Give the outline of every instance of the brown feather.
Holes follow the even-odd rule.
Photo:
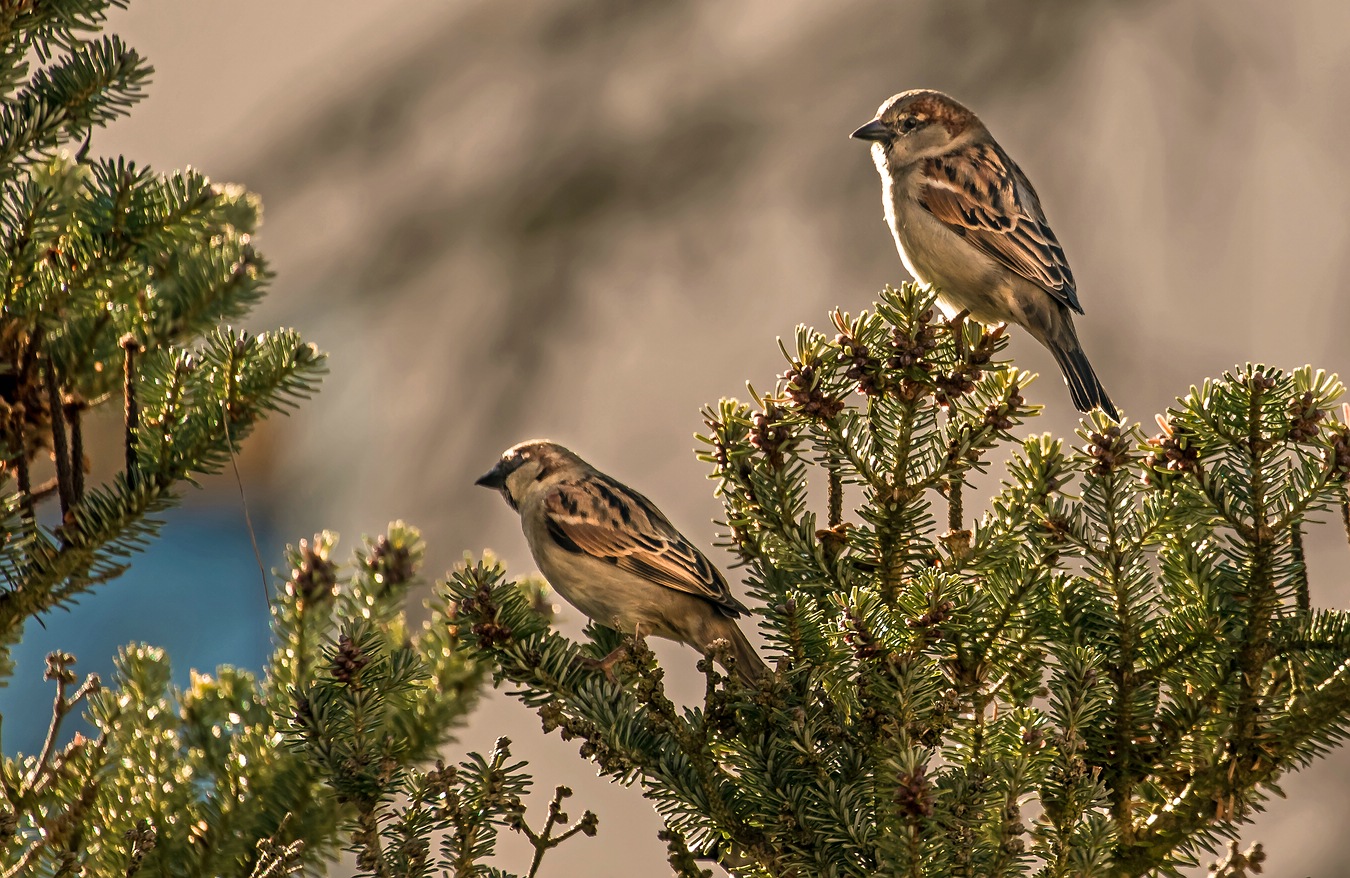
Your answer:
[[[732,617],[749,611],[731,593],[723,574],[696,548],[690,544],[649,500],[626,486],[598,473],[592,473],[585,481],[568,479],[553,487],[544,501],[548,530],[555,541],[566,550],[599,558],[649,581],[708,600]]]
[[[925,184],[919,194],[919,204],[937,219],[992,258],[1043,289],[1074,311],[1083,313],[1077,298],[1073,276],[1061,247],[1045,218],[1037,194],[1018,166],[993,143],[973,145],[958,152],[926,160],[924,167]]]

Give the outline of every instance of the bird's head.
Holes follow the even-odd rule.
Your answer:
[[[514,509],[519,509],[519,503],[524,494],[533,485],[560,471],[584,464],[576,455],[564,447],[550,441],[537,439],[520,443],[506,450],[493,468],[475,481],[476,485],[500,491],[507,503]]]
[[[885,101],[878,110],[874,119],[851,133],[853,138],[871,142],[874,157],[880,170],[901,168],[927,158],[945,154],[961,141],[971,138],[983,130],[982,124],[972,112],[950,97],[940,92],[920,89],[903,92]]]

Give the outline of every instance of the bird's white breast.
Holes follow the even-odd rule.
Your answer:
[[[989,324],[1013,321],[1016,317],[1008,273],[998,263],[940,222],[919,203],[917,190],[922,186],[921,170],[915,166],[894,177],[883,172],[885,216],[903,263],[914,279],[939,289],[939,303],[950,316],[965,308],[974,319]]]

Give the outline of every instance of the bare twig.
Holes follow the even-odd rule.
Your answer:
[[[964,530],[963,525],[964,518],[962,490],[964,482],[961,472],[953,472],[948,482],[948,527],[950,532],[956,533]]]
[[[828,470],[828,527],[833,528],[837,527],[842,523],[843,517],[842,477],[836,468],[832,467]]]
[[[49,407],[58,491],[61,515],[63,523],[73,503],[73,479],[71,469],[72,462],[67,437],[64,411],[59,383],[54,363],[48,358],[43,369]]]
[[[514,827],[524,834],[534,848],[534,854],[527,878],[536,878],[545,853],[579,833],[594,836],[598,822],[593,812],[587,810],[579,821],[558,835],[553,835],[553,830],[558,824],[567,822],[568,816],[562,809],[562,801],[572,795],[572,790],[565,786],[558,786],[549,807],[549,812],[543,829],[536,834],[522,818],[515,822]]]
[[[11,407],[11,420],[10,429],[15,451],[15,455],[12,462],[16,476],[21,513],[27,524],[31,527],[35,525],[31,478],[27,456],[27,444],[25,434],[25,411],[21,403]]]
[[[67,687],[74,681],[74,675],[68,668],[75,662],[73,657],[66,653],[54,652],[47,656],[47,679],[57,682],[57,690],[53,702],[52,717],[46,738],[39,756],[23,786],[22,796],[41,792],[57,766],[52,759],[63,720],[71,712],[89,695],[100,690],[101,684],[99,677],[93,674],[89,675],[70,698],[66,696]]]
[[[1296,561],[1296,605],[1300,613],[1307,614],[1311,612],[1310,590],[1303,541],[1302,527],[1298,524],[1294,524],[1291,530],[1291,547]]]
[[[240,497],[245,522],[259,571],[265,607],[270,606],[270,596],[266,572],[256,536],[255,528],[252,523],[249,508],[236,458],[234,444],[230,429],[229,400],[222,406],[222,421],[226,436],[231,465]]]
[[[72,466],[71,477],[71,488],[72,498],[75,503],[82,502],[84,494],[84,446],[82,430],[82,414],[86,404],[79,397],[73,394],[64,401],[63,409],[66,420],[70,428],[70,458]]]
[[[1348,542],[1350,542],[1350,487],[1342,486],[1341,513],[1342,521]]]
[[[130,333],[121,338],[121,344],[124,350],[124,393],[126,477],[129,487],[133,489],[139,488],[139,468],[137,456],[137,436],[139,429],[139,409],[135,389],[135,356],[141,349],[139,344]]]

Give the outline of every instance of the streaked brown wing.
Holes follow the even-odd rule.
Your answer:
[[[584,478],[560,483],[547,496],[544,502],[548,531],[557,544],[571,552],[593,556],[650,581],[709,600],[734,615],[748,611],[731,593],[723,574],[696,548],[688,542],[648,499],[620,483],[597,472]]]
[[[1046,221],[1036,192],[1018,166],[994,144],[980,144],[951,155],[927,159],[924,170],[928,181],[919,194],[920,204],[949,228],[1016,273],[1038,285],[1072,310],[1081,313],[1073,277],[1063,250]]]

